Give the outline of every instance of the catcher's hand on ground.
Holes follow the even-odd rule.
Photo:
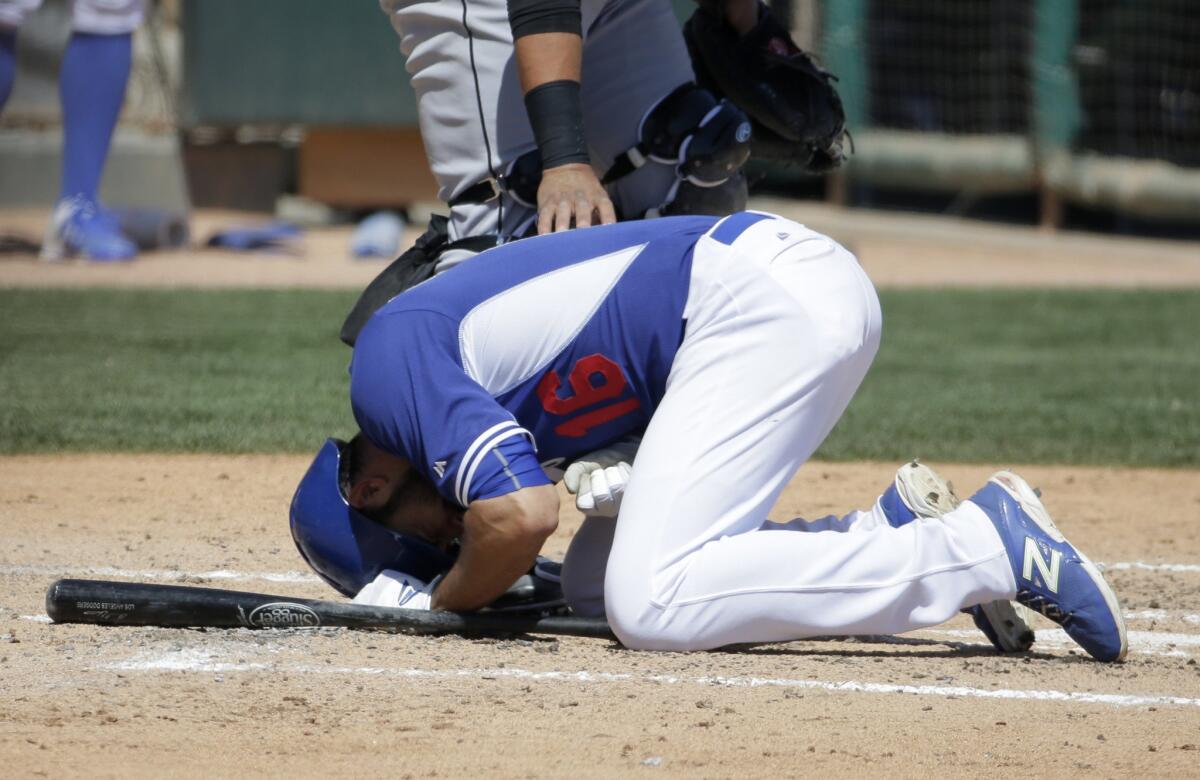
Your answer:
[[[632,437],[616,443],[609,447],[587,454],[571,464],[565,472],[564,482],[569,492],[575,496],[576,507],[587,516],[615,518],[618,514],[623,497],[632,469],[631,463],[634,459],[641,437]]]
[[[564,165],[544,170],[538,190],[538,234],[570,230],[573,221],[575,227],[587,227],[593,224],[611,224],[616,222],[615,210],[612,202],[590,165],[579,163]]]

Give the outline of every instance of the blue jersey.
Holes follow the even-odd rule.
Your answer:
[[[447,499],[463,505],[548,481],[540,464],[569,460],[644,428],[663,396],[673,359],[682,339],[693,246],[718,220],[712,217],[676,217],[563,232],[504,245],[451,269],[397,296],[374,315],[358,337],[351,366],[351,401],[356,420],[366,436],[378,446],[410,461]]]

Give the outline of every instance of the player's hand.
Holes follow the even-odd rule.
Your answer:
[[[538,192],[538,234],[569,230],[573,219],[575,227],[588,227],[594,224],[611,224],[616,222],[615,210],[612,202],[590,165],[577,162],[544,170]]]
[[[614,518],[618,515],[625,490],[632,470],[631,463],[634,459],[641,437],[631,437],[603,449],[587,454],[571,464],[564,473],[564,483],[571,494],[575,495],[575,506],[586,515]]]

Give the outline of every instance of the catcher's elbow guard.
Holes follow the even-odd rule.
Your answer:
[[[724,183],[738,172],[750,154],[751,126],[749,120],[738,108],[727,101],[717,99],[708,91],[690,82],[677,88],[650,107],[640,121],[637,133],[638,143],[618,156],[601,180],[607,184],[629,174],[650,160],[675,167],[679,179],[700,187],[715,187]]]

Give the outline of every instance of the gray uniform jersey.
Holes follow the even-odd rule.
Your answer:
[[[506,0],[380,0],[398,34],[417,98],[420,127],[430,165],[439,185],[439,197],[447,202],[478,182],[501,173],[516,158],[536,148],[520,88]],[[581,88],[586,138],[593,166],[601,176],[619,154],[634,145],[641,116],[657,101],[694,76],[678,24],[668,0],[582,0],[583,55]],[[519,235],[536,219],[536,212],[505,195],[488,203],[458,205],[451,209],[450,239],[482,234]],[[619,216],[637,218],[665,201],[676,178],[672,166],[650,163],[608,187]]]

